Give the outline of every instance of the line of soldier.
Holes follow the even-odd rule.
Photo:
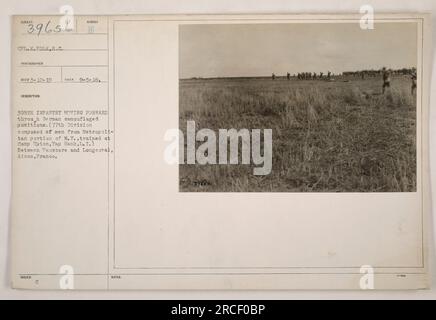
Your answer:
[[[416,81],[417,78],[415,69],[407,69],[393,70],[387,69],[384,67],[380,70],[369,70],[349,72],[343,72],[342,76],[349,76],[360,77],[365,80],[365,76],[374,77],[381,74],[383,79],[382,92],[384,94],[387,88],[390,88],[391,78],[391,74],[411,75],[412,84],[411,87],[411,94],[413,95],[416,91],[417,86]],[[325,78],[323,72],[320,72],[319,77],[316,72],[305,72],[296,74],[299,80],[307,80],[326,79],[330,81],[332,74],[329,70]],[[287,80],[291,80],[291,74],[287,71]],[[276,80],[276,75],[272,72],[272,80]]]
[[[417,77],[415,69],[413,69],[407,72],[403,73],[403,71],[402,70],[398,71],[393,71],[384,67],[383,67],[381,71],[383,80],[382,91],[383,95],[386,91],[386,89],[391,87],[391,74],[401,74],[405,75],[406,74],[410,75],[411,81],[412,82],[411,87],[411,93],[413,96],[416,91],[417,85]]]
[[[305,72],[299,73],[297,74],[297,78],[300,80],[307,80],[326,79],[331,79],[332,75],[332,74],[329,70],[325,76],[323,72],[318,73],[320,74],[319,75],[315,72]],[[291,75],[288,71],[287,76],[287,80],[289,80],[291,79]],[[272,73],[272,80],[274,80],[277,78],[276,77],[275,73]]]
[[[318,73],[320,74],[319,75],[315,72],[307,72],[299,73],[297,74],[297,78],[300,80],[310,80],[325,79],[329,80],[332,76],[332,74],[329,70],[325,76],[323,72]]]

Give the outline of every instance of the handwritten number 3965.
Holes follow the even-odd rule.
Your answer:
[[[53,22],[49,21],[45,23],[32,24],[34,23],[32,23],[28,24],[28,30],[27,30],[29,34],[37,34],[38,36],[42,33],[53,33],[51,32],[58,33],[62,31],[62,30],[61,26],[59,24],[52,27],[52,23]]]

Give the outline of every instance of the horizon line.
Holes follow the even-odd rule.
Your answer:
[[[233,75],[227,76],[200,76],[182,77],[184,78],[179,77],[179,80],[202,79],[214,79],[237,78],[271,78],[272,74],[273,74],[277,77],[287,77],[287,74],[277,74],[273,72],[271,74],[267,75],[251,75],[243,76],[245,75],[235,76],[231,76]],[[381,68],[373,69],[375,68],[371,69],[351,70],[346,70],[339,73],[332,72],[332,75],[341,75],[344,73],[351,72],[374,71],[380,71],[383,69]],[[416,65],[412,67],[390,68],[386,68],[386,70],[395,71],[403,70],[404,69],[416,69]],[[299,73],[305,73],[303,72],[298,72],[296,73],[290,73],[292,77],[293,76],[297,75]],[[323,75],[327,75],[328,71],[326,72],[323,71]],[[320,75],[320,72],[315,73]],[[313,74],[315,72],[309,72]]]

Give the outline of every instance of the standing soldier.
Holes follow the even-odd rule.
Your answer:
[[[323,72],[320,72],[320,74],[319,78],[322,79],[323,77]]]
[[[390,84],[391,78],[389,70],[386,70],[385,66],[384,68],[383,66],[382,73],[383,78],[383,82],[382,91],[384,95],[386,88],[390,88]]]
[[[411,93],[412,95],[416,92],[416,88],[417,86],[416,81],[417,77],[415,72],[413,72],[411,77],[412,81]]]
[[[331,72],[329,71],[328,70],[327,77],[329,81],[331,77]]]
[[[276,77],[274,73],[272,73],[272,80],[275,80],[275,76]]]
[[[287,76],[287,80],[290,80],[290,73],[288,71]]]

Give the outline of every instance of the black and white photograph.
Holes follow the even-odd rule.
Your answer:
[[[417,181],[417,93],[418,30],[416,22],[375,22],[372,29],[363,28],[356,22],[315,23],[187,24],[179,26],[179,128],[184,136],[181,152],[185,159],[189,159],[188,153],[195,148],[197,155],[205,153],[206,161],[182,161],[179,167],[179,191],[184,192],[415,192]],[[188,126],[194,133],[206,128],[215,137],[189,137]],[[270,169],[256,175],[252,168],[264,166],[271,156]],[[225,153],[221,158],[224,145],[230,150],[232,141],[237,145],[237,154]],[[266,145],[265,135],[268,129],[272,133],[270,151]],[[219,134],[224,130],[233,130],[234,140]],[[260,142],[254,145],[254,129],[260,130]],[[255,164],[255,149],[263,162]],[[229,155],[234,161],[227,161]]]

